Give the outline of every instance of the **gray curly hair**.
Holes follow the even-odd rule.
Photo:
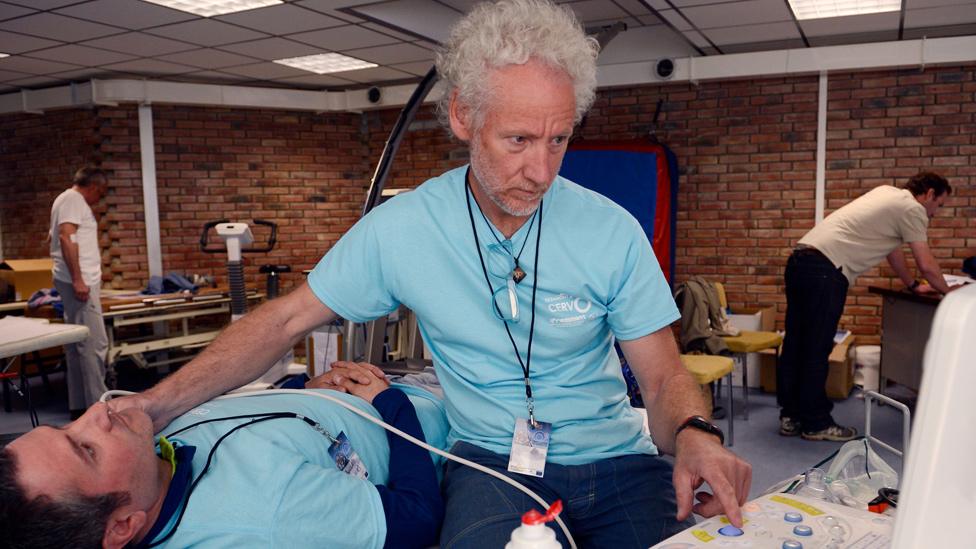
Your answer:
[[[600,47],[595,39],[587,36],[570,9],[557,6],[546,0],[501,0],[496,3],[485,2],[478,5],[467,15],[455,24],[448,40],[436,58],[436,67],[441,78],[448,84],[444,96],[438,103],[438,113],[441,120],[449,129],[448,110],[451,98],[456,89],[459,101],[471,109],[473,126],[479,129],[484,121],[485,107],[490,97],[489,77],[492,69],[514,64],[523,64],[533,58],[555,68],[566,72],[573,82],[576,102],[575,124],[580,121],[595,99],[596,79],[596,60]]]

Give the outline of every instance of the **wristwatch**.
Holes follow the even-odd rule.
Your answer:
[[[720,443],[724,445],[724,434],[722,430],[704,417],[699,415],[689,417],[675,430],[675,440],[681,431],[689,427],[697,429],[716,436],[720,439]]]

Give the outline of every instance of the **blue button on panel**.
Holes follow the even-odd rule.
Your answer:
[[[802,536],[812,536],[812,527],[805,525],[798,525],[794,527],[793,532],[795,535]]]
[[[734,537],[743,535],[743,531],[740,529],[732,525],[726,525],[718,530],[718,533],[724,536]]]
[[[785,549],[802,549],[803,545],[799,541],[793,540],[785,540],[780,548]]]
[[[797,522],[802,522],[803,519],[801,514],[796,512],[787,512],[784,516],[784,520],[788,522],[799,523]]]

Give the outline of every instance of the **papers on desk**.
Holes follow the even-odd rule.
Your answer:
[[[974,279],[967,276],[956,275],[944,274],[944,278],[948,286],[954,286],[972,283],[976,282]]]

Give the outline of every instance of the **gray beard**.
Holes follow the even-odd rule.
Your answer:
[[[519,217],[526,217],[534,213],[538,206],[538,201],[522,208],[518,208],[504,201],[499,192],[502,186],[500,182],[495,180],[493,166],[484,156],[477,138],[474,138],[470,144],[471,163],[475,176],[481,187],[492,202],[508,215]]]

